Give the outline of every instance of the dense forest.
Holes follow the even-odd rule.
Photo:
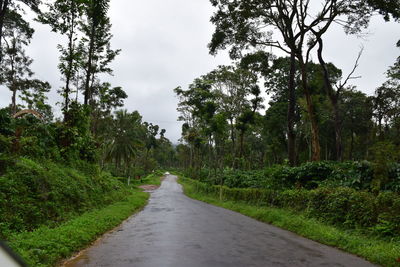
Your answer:
[[[363,79],[355,75],[363,50],[354,55],[354,65],[349,73],[344,73],[331,62],[325,62],[324,37],[331,26],[339,20],[346,34],[359,34],[368,28],[370,18],[378,13],[384,16],[385,20],[399,20],[399,7],[394,2],[385,4],[378,1],[328,1],[316,11],[310,8],[307,1],[245,1],[221,1],[211,1],[216,10],[211,20],[215,26],[215,31],[209,44],[209,53],[214,54],[227,49],[234,62],[231,66],[222,66],[196,79],[185,89],[178,87],[175,92],[179,99],[180,120],[184,122],[182,133],[184,144],[180,144],[177,149],[180,166],[186,169],[190,176],[214,179],[216,184],[223,183],[224,177],[216,178],[219,171],[224,170],[231,186],[258,186],[257,178],[236,177],[237,181],[231,181],[240,171],[261,170],[269,167],[274,168],[296,167],[305,163],[311,168],[308,179],[327,179],[334,168],[343,173],[365,168],[372,173],[361,182],[359,177],[350,177],[351,181],[335,181],[341,184],[363,184],[362,188],[398,190],[399,180],[398,169],[400,130],[400,57],[392,59],[394,63],[386,72],[387,79],[370,97],[351,84],[352,79]],[[271,100],[265,107],[261,91],[266,91]],[[288,56],[275,56],[273,50],[284,52]],[[317,169],[326,169],[329,174],[320,173]]]
[[[128,112],[123,105],[128,96],[122,87],[107,82],[107,77],[113,74],[112,63],[122,51],[111,46],[112,26],[109,14],[111,0],[0,0],[0,90],[10,90],[9,106],[0,108],[0,239],[11,240],[16,233],[33,231],[43,225],[54,227],[76,215],[126,199],[128,194],[136,194],[129,185],[160,169],[174,171],[185,176],[198,192],[210,194],[223,198],[304,211],[309,215],[347,229],[361,229],[383,238],[393,238],[397,243],[400,232],[400,76],[400,55],[386,71],[386,80],[371,96],[352,85],[352,80],[363,78],[356,75],[364,49],[354,56],[354,62],[347,74],[326,59],[325,43],[327,32],[335,25],[340,25],[347,35],[358,35],[366,31],[373,16],[397,23],[400,19],[399,1],[365,0],[324,0],[321,5],[311,7],[311,1],[210,0],[214,10],[211,21],[215,28],[208,47],[211,56],[227,50],[232,61],[231,65],[220,66],[198,77],[191,84],[173,89],[178,101],[179,121],[183,123],[180,144],[174,144],[165,136],[166,130],[145,121],[138,111]],[[36,23],[41,23],[60,36],[58,69],[63,86],[54,89],[47,81],[38,79],[32,67],[33,59],[26,52],[33,37],[32,14]],[[62,100],[57,107],[50,106],[48,96],[54,90]],[[54,264],[60,256],[45,260]],[[38,262],[44,259],[35,254]]]

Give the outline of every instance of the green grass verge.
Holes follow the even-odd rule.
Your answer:
[[[254,206],[238,201],[222,201],[213,196],[202,193],[196,192],[191,184],[183,181],[180,178],[178,181],[183,185],[184,193],[188,196],[195,199],[238,212],[263,222],[269,223],[279,227],[324,244],[339,248],[343,250],[362,257],[374,263],[386,266],[400,266],[398,260],[400,257],[400,242],[390,242],[362,235],[354,231],[350,231],[339,229],[316,220],[316,219],[305,217],[304,215],[287,210],[262,206]]]
[[[111,229],[119,225],[121,222],[146,205],[149,194],[140,191],[136,189],[123,201],[115,203],[103,208],[87,212],[76,218],[68,221],[56,228],[41,227],[32,232],[28,232],[12,235],[9,241],[9,245],[31,266],[52,266],[61,260],[71,256],[74,253],[88,246],[101,235]]]
[[[157,186],[161,185],[161,179],[164,175],[164,173],[160,171],[156,171],[153,173],[148,175],[140,180],[134,180],[132,183],[132,185],[136,186],[141,185],[157,185]]]

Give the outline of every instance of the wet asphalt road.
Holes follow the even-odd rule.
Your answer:
[[[188,198],[182,192],[181,186],[177,184],[175,176],[168,175],[162,183],[161,187],[153,193],[148,204],[143,211],[127,220],[124,224],[107,235],[93,246],[85,251],[73,261],[69,262],[66,266],[110,266],[165,267],[225,267],[276,266],[373,266],[372,264],[357,257],[303,238],[292,233],[270,225],[262,223],[240,214]]]

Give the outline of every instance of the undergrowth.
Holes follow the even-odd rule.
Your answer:
[[[37,161],[21,157],[13,165],[8,167],[4,175],[0,175],[0,239],[7,239],[11,233],[27,231],[31,231],[43,225],[54,227],[67,220],[94,208],[101,208],[114,202],[124,200],[128,194],[128,188],[109,174],[101,171],[96,165],[78,161],[74,166],[68,166],[48,161]]]
[[[68,257],[91,244],[99,236],[118,225],[127,218],[134,212],[142,208],[147,202],[148,194],[137,190],[132,190],[125,200],[120,202],[115,203],[103,208],[87,212],[54,228],[47,226],[42,226],[32,232],[25,232],[12,234],[9,239],[9,245],[25,260],[28,265],[41,267],[54,265],[61,260]]]

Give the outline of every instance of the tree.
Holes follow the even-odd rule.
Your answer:
[[[45,98],[44,93],[48,92],[50,88],[50,84],[32,78],[33,74],[34,74],[30,67],[33,61],[32,59],[25,54],[24,46],[29,45],[31,39],[34,31],[30,26],[29,23],[24,20],[21,15],[13,11],[9,11],[4,18],[4,29],[2,38],[5,44],[6,45],[2,47],[4,58],[0,65],[1,71],[0,82],[8,87],[12,93],[11,104],[11,113],[14,114],[17,112],[17,97],[20,92],[21,96],[21,99],[27,103],[29,108],[34,106],[37,108],[46,110],[49,114],[49,107],[45,105]]]
[[[352,88],[344,88],[340,96],[339,106],[340,112],[340,117],[343,118],[341,124],[343,131],[342,130],[344,147],[343,151],[344,155],[343,157],[349,160],[355,160],[365,159],[367,156],[368,149],[372,142],[374,125],[372,120],[373,112],[373,106],[372,99],[363,93]]]
[[[382,15],[383,15],[385,20],[389,21],[391,16],[394,20],[399,20],[400,16],[400,6],[398,1],[396,0],[367,0],[367,2],[373,9],[377,11]]]
[[[115,113],[115,118],[113,122],[112,128],[110,129],[108,141],[105,148],[104,155],[104,160],[109,161],[114,163],[116,168],[127,168],[131,160],[136,156],[139,149],[143,144],[140,138],[142,131],[142,118],[138,112],[129,113],[125,110],[120,110]]]
[[[382,141],[385,139],[385,135],[389,130],[390,126],[396,125],[398,128],[398,121],[400,117],[400,86],[399,71],[397,63],[394,66],[390,67],[387,73],[388,79],[383,85],[376,89],[375,93],[374,102],[374,108],[375,112],[374,115],[378,124],[378,131],[380,138]]]
[[[239,66],[221,66],[204,77],[211,83],[211,85],[216,94],[216,100],[219,104],[221,113],[222,111],[228,120],[232,145],[232,153],[235,153],[236,145],[236,136],[235,125],[239,127],[239,118],[241,118],[240,129],[236,127],[241,133],[239,140],[240,144],[238,153],[235,155],[240,157],[243,151],[243,139],[244,133],[247,129],[246,125],[252,121],[251,114],[258,110],[261,106],[262,99],[259,97],[260,93],[259,87],[257,83],[258,79],[257,75]],[[254,95],[253,102],[249,101],[248,96]],[[251,107],[253,103],[255,106]],[[250,110],[251,112],[246,112]]]
[[[360,51],[356,60],[353,68],[347,77],[341,82],[341,71],[334,68],[333,64],[327,64],[323,58],[323,41],[320,37],[317,41],[318,41],[318,58],[322,71],[325,91],[330,101],[330,103],[333,109],[334,121],[335,136],[336,150],[336,160],[342,161],[342,145],[341,120],[339,108],[340,102],[339,104],[341,94],[350,79],[360,78],[352,76],[356,69],[363,50]],[[333,88],[335,84],[336,89]]]
[[[85,73],[85,78],[83,83],[84,97],[84,104],[89,105],[94,93],[93,87],[96,82],[97,76],[98,74],[103,73],[112,74],[112,69],[108,66],[120,52],[120,50],[112,50],[110,44],[112,36],[111,32],[111,25],[110,20],[107,14],[109,7],[109,0],[87,0],[84,4],[84,9],[85,19],[81,24],[81,30],[84,36],[80,43],[80,49],[85,56],[82,61],[82,67]]]
[[[4,31],[4,25],[7,17],[9,13],[18,13],[18,12],[21,8],[19,4],[20,3],[22,3],[26,5],[34,11],[39,13],[39,6],[42,0],[0,0],[0,63],[1,63],[3,59],[2,46]]]
[[[48,99],[46,93],[50,92],[51,87],[49,83],[36,79],[34,79],[25,81],[26,85],[24,86],[25,90],[21,91],[20,99],[24,102],[20,107],[34,110],[40,113],[43,119],[48,122],[52,121],[53,117],[52,108],[49,104],[46,103]]]
[[[289,118],[293,117],[294,95],[294,84],[295,60],[297,59],[300,68],[303,88],[306,96],[307,108],[311,123],[312,147],[312,160],[320,160],[319,131],[307,78],[307,69],[310,58],[310,53],[317,43],[314,34],[322,35],[327,31],[334,19],[341,15],[350,14],[348,27],[352,30],[351,24],[363,25],[368,21],[367,13],[368,9],[362,1],[338,1],[334,0],[328,1],[323,1],[321,9],[314,14],[310,14],[310,1],[306,0],[284,1],[263,1],[259,0],[245,1],[211,0],[211,2],[218,10],[210,20],[217,26],[209,47],[211,53],[215,53],[220,49],[230,46],[230,55],[234,58],[240,57],[243,50],[253,48],[257,50],[265,50],[267,46],[277,48],[289,54],[291,59],[291,65],[290,76],[288,80],[289,102]],[[273,38],[274,28],[278,32],[283,42]],[[292,126],[288,125],[289,130],[293,136]],[[289,125],[292,120],[288,119]]]
[[[184,140],[188,142],[190,151],[191,164],[197,151],[203,148],[206,152],[209,166],[216,168],[222,165],[222,158],[227,155],[224,148],[228,136],[230,139],[230,162],[232,167],[238,167],[239,161],[243,161],[244,155],[245,135],[249,131],[250,127],[255,121],[256,112],[262,107],[262,100],[258,83],[258,78],[256,74],[248,70],[243,69],[238,66],[220,66],[215,70],[197,79],[190,85],[188,90],[183,90],[180,88],[174,89],[180,100],[178,110],[181,114],[180,120],[184,121],[183,129],[183,134]]]
[[[79,35],[78,27],[81,22],[81,17],[83,13],[84,0],[69,0],[65,1],[61,0],[57,0],[47,6],[49,11],[41,14],[38,19],[43,23],[50,25],[53,31],[67,36],[68,42],[66,46],[59,44],[58,48],[61,54],[60,58],[60,62],[58,66],[65,82],[65,86],[61,89],[61,93],[64,99],[63,107],[64,115],[68,111],[69,107],[71,90],[73,80],[77,73],[81,56],[81,52],[78,48],[77,39]]]
[[[94,136],[98,137],[102,132],[100,128],[106,126],[107,122],[112,115],[112,111],[124,106],[124,100],[128,97],[124,90],[120,87],[112,87],[110,83],[105,82],[100,84],[96,83],[93,87],[96,96],[92,100],[91,126],[91,131]]]

